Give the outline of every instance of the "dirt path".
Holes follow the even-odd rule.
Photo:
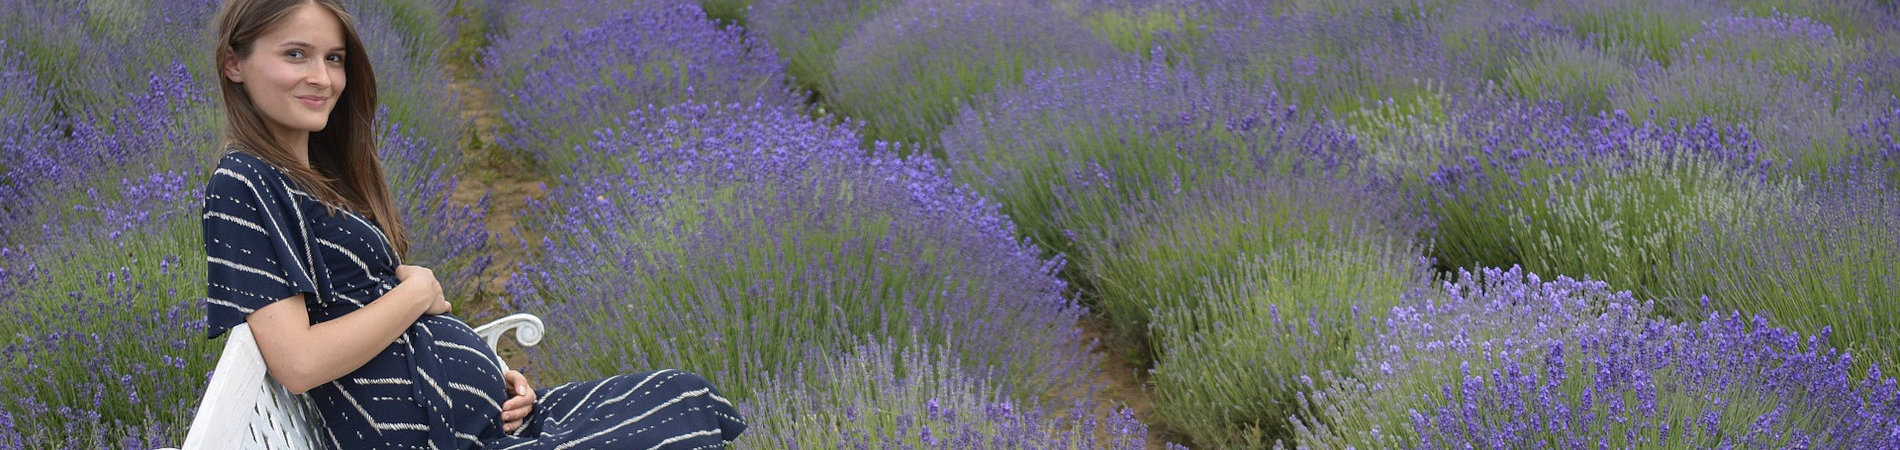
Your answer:
[[[1124,408],[1129,409],[1140,422],[1150,426],[1145,445],[1149,449],[1165,449],[1169,439],[1176,438],[1155,423],[1152,393],[1147,388],[1147,370],[1132,363],[1115,339],[1111,339],[1106,323],[1102,319],[1094,317],[1084,317],[1077,323],[1082,332],[1082,342],[1100,342],[1094,352],[1098,367],[1091,382],[1101,390],[1095,392],[1097,416],[1106,416]],[[1088,395],[1081,391],[1070,395]],[[1107,431],[1102,429],[1101,435],[1105,436]]]
[[[482,284],[480,293],[456,306],[459,312],[468,317],[484,316],[497,317],[516,311],[505,311],[500,302],[507,293],[505,284],[529,251],[522,239],[531,244],[539,241],[536,237],[522,235],[527,232],[517,226],[530,198],[541,199],[545,194],[545,183],[531,178],[495,145],[499,110],[493,103],[491,94],[483,86],[473,68],[449,63],[449,70],[455,81],[451,83],[451,92],[461,100],[461,116],[468,124],[468,133],[459,146],[464,152],[464,162],[459,171],[460,181],[451,197],[454,202],[467,205],[477,203],[485,195],[489,196],[489,209],[485,218],[485,227],[489,236],[487,250],[493,259],[481,276]],[[505,340],[499,351],[511,368],[525,368],[531,366],[518,347]]]

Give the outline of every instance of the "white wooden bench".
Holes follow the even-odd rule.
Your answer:
[[[182,446],[183,450],[273,449],[313,450],[326,448],[317,428],[319,416],[305,395],[295,395],[269,377],[264,363],[248,324],[240,324],[229,331],[226,344]],[[512,328],[516,341],[525,346],[536,345],[541,339],[545,330],[540,318],[529,314],[513,314],[475,328],[491,348],[496,348],[503,334]]]

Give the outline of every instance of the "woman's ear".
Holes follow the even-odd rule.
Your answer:
[[[238,63],[238,59],[230,51],[221,52],[222,69],[224,76],[234,83],[241,84],[244,82],[243,75]]]

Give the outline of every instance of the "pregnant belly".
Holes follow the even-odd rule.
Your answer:
[[[499,364],[499,357],[473,329],[459,319],[444,315],[426,315],[418,320],[416,328],[427,331],[411,330],[411,336],[422,335],[433,339],[434,360],[438,362],[443,373],[431,373],[445,388],[455,398],[458,407],[465,401],[487,404],[491,401],[495,404],[495,412],[499,413],[498,404],[506,400],[506,392]],[[462,398],[474,395],[482,398]]]
[[[401,340],[354,372],[310,392],[317,407],[343,448],[381,448],[402,445],[423,446],[418,439],[429,439],[429,429],[446,428],[458,436],[487,438],[500,435],[500,406],[507,398],[496,355],[468,325],[450,316],[427,315],[417,320]]]

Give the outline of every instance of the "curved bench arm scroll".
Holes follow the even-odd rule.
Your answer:
[[[545,327],[540,319],[535,315],[523,313],[517,313],[492,321],[475,328],[475,332],[483,338],[491,349],[496,349],[503,334],[510,329],[515,330],[514,336],[516,341],[524,346],[534,346],[540,342],[545,332]]]

